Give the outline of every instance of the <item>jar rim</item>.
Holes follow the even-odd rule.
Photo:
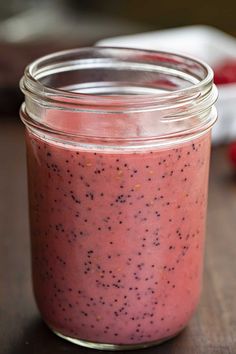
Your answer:
[[[136,112],[151,110],[156,110],[173,108],[190,103],[194,100],[197,100],[199,104],[204,104],[204,108],[208,108],[213,105],[217,97],[216,89],[213,83],[213,71],[208,64],[192,57],[181,54],[169,52],[117,47],[94,47],[96,46],[61,51],[46,55],[34,61],[26,67],[20,86],[24,94],[36,97],[49,105],[60,105],[68,110],[80,110],[100,112],[105,111],[112,113],[117,113],[127,111]],[[105,65],[107,57],[112,59],[119,55],[127,55],[130,60],[134,54],[138,58],[144,59],[149,62],[142,63],[138,62],[145,70],[145,66],[150,69],[155,70],[155,61],[163,57],[169,60],[171,65],[169,67],[163,66],[162,69],[173,70],[174,63],[180,63],[186,61],[194,66],[201,68],[204,76],[195,80],[190,86],[167,92],[140,93],[121,95],[104,95],[76,92],[42,84],[40,78],[47,72],[59,72],[65,70],[65,63],[75,69],[81,67],[81,61],[80,56],[85,56],[95,52],[102,56],[100,63],[93,59],[90,65]],[[62,62],[56,63],[60,57]],[[122,56],[119,61],[122,62]],[[119,64],[116,61],[114,65]],[[74,55],[75,59],[71,59]],[[55,63],[49,65],[50,62]]]

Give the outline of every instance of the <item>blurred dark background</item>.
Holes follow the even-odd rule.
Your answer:
[[[0,61],[0,114],[7,116],[15,116],[22,98],[18,88],[18,82],[23,72],[24,67],[32,60],[44,54],[57,50],[94,44],[97,40],[107,37],[188,25],[203,24],[214,26],[236,36],[236,0],[221,1],[209,0],[199,0],[195,2],[187,0],[170,1],[142,0],[42,0],[12,0],[4,1],[0,0],[0,48],[1,52]]]
[[[92,11],[97,12],[101,11],[109,15],[116,16],[120,18],[134,21],[141,23],[145,26],[151,26],[156,29],[203,23],[205,24],[212,25],[229,32],[235,30],[235,18],[236,2],[232,0],[221,1],[217,0],[197,0],[199,1],[179,0],[166,1],[148,0],[144,1],[140,0],[118,0],[120,1],[112,0],[96,0],[80,1],[72,0],[67,2],[76,9],[82,9],[86,11]]]

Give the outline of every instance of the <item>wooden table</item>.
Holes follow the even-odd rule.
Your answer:
[[[0,123],[0,262],[0,354],[25,354],[96,353],[96,351],[78,347],[58,338],[50,332],[42,322],[35,305],[31,289],[29,235],[27,213],[27,202],[25,160],[23,129],[20,123],[13,119],[8,121],[1,118]],[[197,312],[187,329],[175,339],[156,347],[139,351],[140,353],[175,354],[236,354],[236,175],[233,175],[226,158],[226,147],[213,148],[210,181],[208,224],[204,287],[203,295]]]

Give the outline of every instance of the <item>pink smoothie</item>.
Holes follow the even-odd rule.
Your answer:
[[[185,326],[192,315],[199,300],[201,285],[207,195],[210,137],[210,133],[173,147],[122,153],[101,151],[87,151],[68,145],[61,145],[43,140],[27,132],[32,249],[33,279],[36,301],[44,319],[51,328],[63,335],[88,341],[105,343],[132,344],[161,340],[176,334]]]

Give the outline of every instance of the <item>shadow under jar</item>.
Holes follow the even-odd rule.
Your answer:
[[[92,348],[117,350],[141,348],[155,345],[176,335],[185,327],[195,311],[200,297],[203,261],[211,129],[216,119],[214,104],[217,95],[212,71],[208,66],[194,59],[170,53],[114,48],[93,47],[61,52],[44,57],[29,65],[21,82],[21,88],[25,95],[25,101],[21,109],[21,117],[26,127],[26,142],[27,146],[33,283],[35,298],[40,312],[47,325],[58,335],[74,343]]]

